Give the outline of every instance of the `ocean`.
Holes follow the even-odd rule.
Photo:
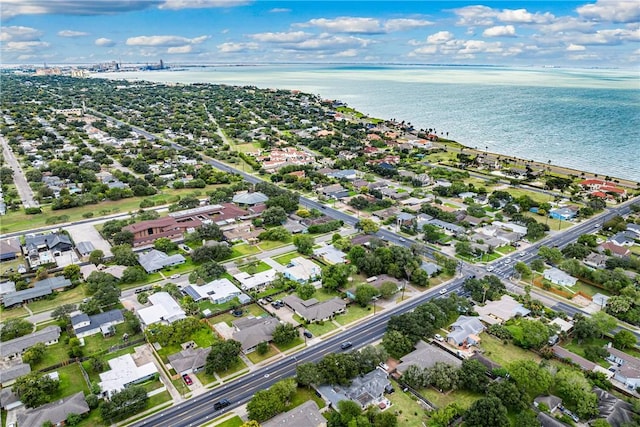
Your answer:
[[[640,76],[637,71],[625,70],[435,66],[267,65],[199,67],[157,71],[106,73],[94,76],[121,79],[139,79],[159,82],[206,83],[255,86],[265,88],[295,89],[346,102],[350,106],[372,117],[409,122],[417,129],[432,129],[467,146],[501,154],[563,166],[609,176],[640,182]]]

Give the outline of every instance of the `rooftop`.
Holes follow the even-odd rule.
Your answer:
[[[316,427],[325,426],[327,421],[321,414],[317,405],[313,400],[310,400],[291,410],[276,416],[269,420],[262,423],[262,427]]]
[[[401,358],[399,363],[396,368],[398,372],[403,373],[409,368],[407,367],[414,365],[424,369],[433,367],[437,362],[441,362],[458,367],[462,364],[461,360],[453,355],[437,346],[428,344],[421,340],[416,345],[415,350]]]
[[[49,420],[54,425],[58,425],[64,422],[70,414],[76,414],[81,415],[89,412],[90,409],[82,391],[63,399],[52,402],[34,409],[30,409],[17,415],[17,421],[19,426],[41,426]]]
[[[164,321],[171,323],[186,317],[185,313],[176,301],[166,292],[158,292],[150,295],[149,300],[152,306],[143,308],[138,310],[138,315],[146,326],[156,323]]]
[[[501,323],[510,319],[518,315],[525,316],[529,314],[530,310],[526,309],[517,301],[512,297],[508,295],[503,295],[498,301],[489,301],[483,306],[476,305],[475,310],[479,315],[482,320],[486,323],[491,324]]]
[[[108,363],[111,369],[110,370],[99,374],[100,380],[100,385],[102,392],[109,395],[117,392],[121,390],[127,385],[133,383],[150,376],[158,372],[155,364],[151,362],[138,366],[135,362],[131,354],[126,354],[109,360]]]

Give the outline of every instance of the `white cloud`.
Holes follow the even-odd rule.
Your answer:
[[[485,29],[483,33],[483,37],[515,37],[516,35],[515,27],[512,25],[507,25],[505,26],[496,26]]]
[[[0,8],[0,13],[3,19],[9,19],[21,15],[59,14],[74,15],[107,15],[136,10],[140,10],[152,7],[158,4],[159,0],[111,0],[105,1],[97,0],[2,0],[2,8]]]
[[[410,57],[420,56],[425,55],[429,55],[437,53],[438,49],[437,45],[429,45],[427,46],[423,46],[419,48],[415,49],[411,52],[409,54]]]
[[[529,12],[525,9],[506,9],[500,10],[478,5],[476,6],[469,6],[452,10],[459,18],[456,25],[469,26],[489,26],[494,25],[495,20],[505,23],[542,24],[550,22],[555,18],[554,15],[548,12],[544,13],[533,13]]]
[[[447,31],[441,31],[427,37],[427,43],[432,44],[441,44],[453,39],[454,35],[451,33]]]
[[[50,47],[50,43],[39,41],[11,41],[3,43],[2,50],[8,52],[31,52]]]
[[[198,44],[203,42],[210,37],[205,35],[190,39],[182,36],[164,35],[156,35],[154,36],[140,36],[128,38],[126,44],[130,46],[156,46],[177,47],[192,44]]]
[[[335,54],[336,57],[354,57],[358,55],[358,51],[355,49],[349,49],[342,51]]]
[[[58,36],[63,37],[80,37],[89,35],[89,33],[85,32],[70,30],[62,30],[57,33]]]
[[[630,23],[640,21],[640,2],[633,0],[597,0],[595,4],[588,4],[577,8],[576,10],[580,16],[587,19],[597,21],[604,21],[620,23]]]
[[[566,49],[568,51],[582,51],[586,50],[586,47],[581,45],[573,44],[573,43],[569,45],[568,45]]]
[[[415,28],[419,28],[435,24],[432,21],[418,19],[400,18],[397,19],[393,19],[387,20],[384,24],[384,29],[388,32],[407,31]]]
[[[217,46],[218,50],[222,53],[231,53],[244,52],[253,50],[257,50],[259,46],[257,43],[241,43],[227,42],[221,44]]]
[[[478,5],[474,6],[469,6],[452,10],[459,18],[456,25],[467,26],[489,26],[494,24],[495,12],[492,8],[485,6]]]
[[[560,17],[549,23],[541,25],[537,27],[542,33],[554,34],[568,32],[591,32],[596,23],[572,17]]]
[[[188,9],[213,8],[227,8],[247,5],[252,2],[248,0],[167,0],[159,6],[159,9],[171,9],[169,10]]]
[[[4,42],[13,41],[37,41],[42,34],[42,32],[34,28],[22,26],[6,26],[1,28],[0,33],[0,41]]]
[[[538,24],[542,24],[550,22],[555,18],[553,14],[547,12],[543,14],[537,13],[533,14],[524,9],[510,10],[512,9],[505,9],[497,14],[496,17],[499,21],[507,23],[515,23]]]
[[[317,27],[329,32],[340,33],[365,34],[380,34],[385,32],[380,26],[380,22],[378,19],[357,17],[337,17],[339,18],[331,19],[322,18],[312,19],[304,24],[297,24],[300,26],[312,26]]]
[[[274,43],[290,43],[299,42],[307,39],[313,36],[308,33],[301,31],[297,31],[293,32],[281,32],[273,33],[275,32],[259,33],[248,36],[253,39],[261,42]]]
[[[600,30],[590,34],[567,35],[564,39],[573,43],[581,45],[617,45],[622,43],[625,41],[630,41],[635,42],[640,41],[640,29],[631,30],[625,29],[608,29],[604,30]]]
[[[286,13],[291,12],[291,9],[287,8],[274,8],[268,11],[271,13]]]
[[[167,49],[167,53],[170,54],[177,54],[192,53],[193,51],[193,45],[186,45],[184,46],[170,47]]]
[[[467,54],[490,53],[501,53],[503,50],[501,42],[488,42],[480,40],[468,40],[463,43],[463,47],[458,53],[463,55]]]
[[[94,43],[96,46],[105,47],[110,47],[115,45],[116,44],[113,40],[106,38],[99,38],[95,40]]]

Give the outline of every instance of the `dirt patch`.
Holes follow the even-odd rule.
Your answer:
[[[581,307],[585,307],[589,306],[592,302],[592,301],[584,297],[579,295],[575,295],[571,300],[571,302]]]

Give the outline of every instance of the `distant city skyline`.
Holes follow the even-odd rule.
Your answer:
[[[3,0],[0,9],[2,25],[0,32],[2,64],[85,64],[115,61],[125,63],[157,63],[162,59],[166,64],[338,63],[367,64],[381,63],[593,67],[637,68],[640,63],[640,0],[544,1],[340,1],[159,0]]]

